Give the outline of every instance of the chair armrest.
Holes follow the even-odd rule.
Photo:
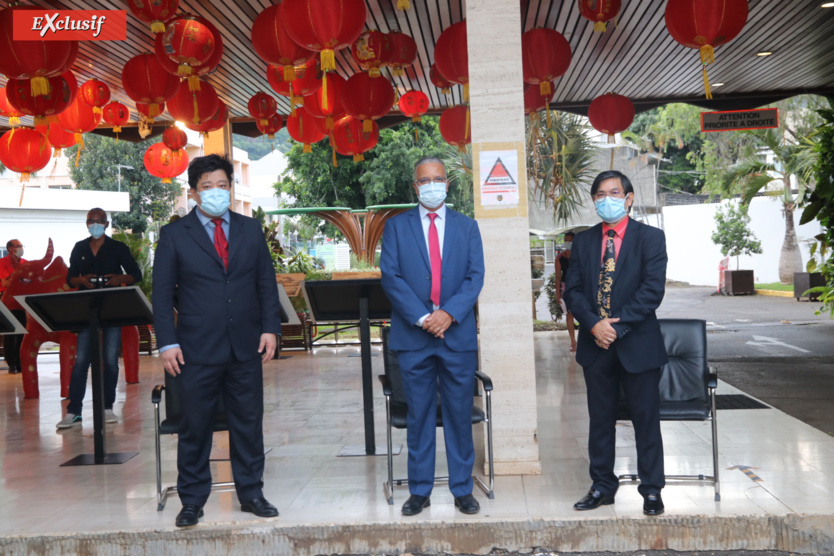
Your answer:
[[[152,404],[159,404],[161,401],[162,393],[165,388],[164,384],[158,384],[153,387],[152,393]]]
[[[715,367],[709,367],[710,371],[708,374],[708,379],[707,384],[708,388],[713,388],[711,389],[717,388],[717,382],[718,378],[717,373]]]
[[[386,375],[378,375],[378,378],[382,385],[383,391],[384,396],[391,396],[393,393],[393,389],[389,377]]]
[[[477,379],[479,379],[482,383],[485,391],[493,391],[493,385],[492,381],[490,377],[484,373],[480,371],[476,371],[475,375]]]

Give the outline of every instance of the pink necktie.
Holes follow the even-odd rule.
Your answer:
[[[428,235],[429,241],[429,250],[431,269],[431,299],[435,306],[440,306],[441,272],[442,262],[437,229],[435,223],[436,213],[429,213],[430,223]]]

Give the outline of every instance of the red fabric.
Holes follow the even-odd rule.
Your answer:
[[[617,260],[627,226],[629,218],[627,217],[621,220],[617,225],[613,227],[603,222],[602,237],[602,253],[601,260],[603,259],[605,252],[605,247],[608,237],[608,230],[613,229],[615,232],[614,240],[615,250],[615,261]]]
[[[431,299],[435,306],[440,306],[441,276],[442,262],[437,229],[435,223],[436,213],[429,213],[430,222],[428,234],[429,240],[429,250],[430,258],[432,283],[431,290]]]
[[[228,243],[222,227],[223,219],[221,218],[215,218],[211,220],[215,224],[214,239],[214,243],[218,254],[223,261],[225,267],[228,268],[228,259],[229,255],[228,250]]]

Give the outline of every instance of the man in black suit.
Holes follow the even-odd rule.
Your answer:
[[[263,497],[264,444],[263,439],[263,387],[262,364],[273,357],[281,330],[274,268],[261,226],[257,220],[229,211],[233,166],[228,160],[215,154],[193,159],[188,168],[190,195],[199,205],[191,213],[161,229],[155,257],[153,274],[154,288],[153,297],[154,323],[164,369],[179,382],[180,402],[183,415],[178,437],[178,491],[183,507],[176,519],[176,526],[196,525],[211,489],[209,461],[213,434],[212,425],[221,395],[228,420],[231,463],[237,493],[242,510],[263,517],[276,517],[279,511]],[[178,311],[175,325],[174,308]]]
[[[572,247],[572,261],[567,274],[565,300],[568,308],[580,324],[576,359],[582,365],[586,382],[590,423],[589,445],[591,490],[573,506],[578,510],[588,510],[613,503],[619,482],[614,472],[616,432],[615,427],[619,392],[621,383],[634,427],[638,458],[639,491],[644,498],[643,512],[647,515],[660,515],[665,510],[660,493],[665,484],[662,442],[659,415],[659,384],[661,368],[668,360],[655,311],[664,297],[667,257],[664,232],[629,218],[628,213],[634,200],[633,187],[627,177],[618,171],[611,170],[598,174],[590,190],[597,212],[604,222],[576,235]]]

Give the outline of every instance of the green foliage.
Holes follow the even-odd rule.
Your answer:
[[[70,176],[80,190],[119,191],[117,164],[132,166],[133,170],[121,168],[121,191],[128,191],[130,198],[130,212],[117,214],[111,218],[114,228],[140,233],[146,230],[149,222],[167,219],[171,212],[176,198],[180,191],[179,183],[162,184],[160,179],[152,176],[145,170],[143,159],[145,150],[158,139],[151,139],[137,143],[116,140],[92,134],[86,134],[77,168],[73,163],[79,146],[74,146],[64,151],[70,159]]]
[[[257,219],[260,223],[269,249],[273,265],[276,271],[281,271],[283,267],[281,256],[284,255],[284,250],[278,238],[279,230],[278,231],[279,221],[266,224],[266,213],[260,205],[253,214],[253,217]]]
[[[357,258],[355,254],[352,251],[350,254],[350,268],[358,270],[375,270],[379,269],[380,257],[380,253],[375,253],[374,261],[373,265],[364,260]]]
[[[730,204],[723,208],[717,209],[714,218],[717,226],[711,237],[713,243],[720,246],[722,254],[736,257],[738,270],[738,257],[741,255],[762,254],[761,244],[749,228],[750,218],[748,214],[748,207],[744,205],[737,206]]]
[[[251,161],[259,160],[259,159],[275,150],[279,151],[286,154],[292,147],[294,143],[290,137],[286,128],[282,128],[275,136],[275,139],[270,140],[266,135],[262,135],[256,138],[252,138],[247,136],[234,134],[232,138],[233,146],[241,149],[247,152]]]
[[[136,284],[142,291],[149,300],[152,296],[152,270],[151,253],[155,247],[140,234],[118,231],[113,233],[112,238],[116,240],[124,243],[129,247],[131,254],[136,261],[142,273],[142,281]]]
[[[548,301],[548,307],[551,317],[554,322],[560,321],[564,313],[563,312],[561,306],[557,298],[557,288],[561,288],[561,283],[556,281],[557,274],[555,272],[550,274],[545,284],[545,291]]]
[[[281,267],[285,273],[308,273],[316,270],[316,263],[314,258],[308,254],[303,252],[299,252],[292,256],[286,255],[280,255]]]

